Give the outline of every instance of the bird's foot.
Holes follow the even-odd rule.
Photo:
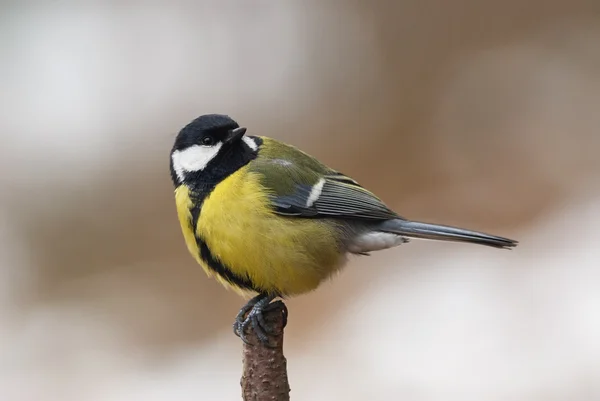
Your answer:
[[[270,302],[276,297],[268,295],[261,294],[251,299],[241,310],[236,317],[233,327],[234,333],[242,339],[246,344],[251,344],[246,336],[246,329],[251,325],[259,341],[266,346],[271,346],[268,336],[278,335],[277,328],[265,320],[264,313],[278,309],[281,311],[283,320],[282,331],[287,323],[288,309],[282,301]]]

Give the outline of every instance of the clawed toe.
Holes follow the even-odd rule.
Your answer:
[[[282,301],[278,301],[270,303],[274,297],[261,294],[251,299],[239,312],[233,325],[233,331],[243,341],[247,344],[253,345],[249,341],[246,335],[246,331],[249,325],[251,325],[259,341],[266,346],[272,346],[270,343],[270,336],[277,335],[281,333],[265,319],[264,312],[269,312],[276,309],[280,309],[283,316],[283,328],[287,323],[287,317],[288,313],[287,308]]]

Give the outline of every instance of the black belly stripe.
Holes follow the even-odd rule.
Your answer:
[[[192,198],[193,200],[193,205],[194,205],[190,210],[191,219],[190,220],[191,227],[193,228],[197,227],[197,225],[202,206],[204,199],[196,199]],[[194,196],[190,193],[190,197]],[[198,237],[197,240],[198,242]]]
[[[256,289],[248,277],[242,277],[237,275],[215,258],[204,240],[196,236],[196,240],[199,248],[201,257],[212,271],[217,274],[228,282],[243,289],[252,290],[259,292],[261,290]]]

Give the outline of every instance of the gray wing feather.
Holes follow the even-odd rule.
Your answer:
[[[307,202],[311,192],[312,186],[306,185],[297,185],[294,193],[287,195],[272,196],[271,201],[277,213],[282,215],[291,216],[305,216],[303,217],[315,216],[318,214],[317,210],[314,208],[307,207]]]
[[[332,217],[375,220],[386,220],[400,217],[373,194],[359,185],[354,180],[342,175],[324,176],[325,181],[318,197],[312,204],[308,205],[313,186],[303,185],[298,185],[295,192],[291,195],[277,196],[272,199],[277,213],[290,216],[311,217]]]

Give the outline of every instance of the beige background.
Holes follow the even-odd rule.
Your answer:
[[[511,252],[465,245],[416,242],[366,258],[355,258],[334,282],[324,284],[317,292],[289,301],[290,319],[285,341],[293,400],[600,401],[600,252],[596,249],[600,207],[600,135],[600,5],[597,1],[531,0],[329,2],[137,1],[41,1],[0,3],[0,399],[9,401],[239,400],[240,342],[231,332],[231,321],[244,301],[208,279],[187,253],[176,221],[167,157],[176,132],[193,117],[208,112],[229,113],[253,133],[272,136],[299,146],[373,190],[405,217],[475,228],[521,240],[520,247]]]

